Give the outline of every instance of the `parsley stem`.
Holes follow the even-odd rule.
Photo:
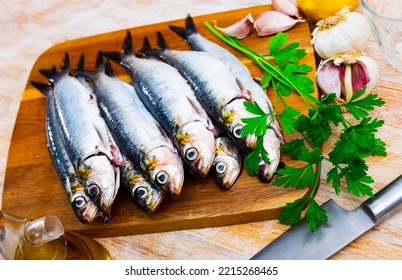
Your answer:
[[[282,73],[281,70],[273,65],[262,56],[247,47],[243,44],[237,39],[233,37],[226,35],[222,34],[216,29],[208,22],[204,22],[205,26],[216,36],[224,42],[241,52],[249,58],[263,70],[270,74],[270,75],[281,83],[290,88],[295,90],[303,99],[309,108],[311,108],[311,106],[307,99],[309,99],[315,104],[319,103],[319,100],[309,94],[305,94]]]

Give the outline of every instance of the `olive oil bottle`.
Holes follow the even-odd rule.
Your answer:
[[[54,216],[46,216],[33,221],[27,219],[21,218],[5,213],[0,210],[0,259],[17,260],[111,260],[110,253],[98,242],[92,238],[64,230],[64,228],[58,218]]]

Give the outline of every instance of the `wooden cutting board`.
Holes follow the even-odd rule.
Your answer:
[[[105,225],[99,220],[89,224],[82,224],[75,216],[53,166],[46,146],[45,123],[45,98],[30,85],[30,81],[47,81],[37,70],[43,68],[49,68],[54,65],[59,66],[66,51],[70,54],[71,63],[75,66],[81,53],[85,54],[87,67],[94,68],[96,55],[99,50],[110,51],[120,51],[127,29],[118,31],[82,38],[57,44],[46,51],[40,56],[34,65],[24,92],[11,142],[6,171],[3,200],[3,211],[22,217],[33,219],[48,215],[55,215],[60,218],[66,230],[74,231],[94,237],[106,237],[218,226],[251,222],[276,218],[282,206],[306,195],[310,189],[292,190],[275,187],[268,183],[261,183],[256,176],[250,176],[243,170],[235,186],[229,191],[223,191],[218,188],[211,173],[204,180],[197,180],[187,175],[181,195],[175,199],[166,198],[156,212],[151,215],[145,214],[133,204],[123,190],[119,192],[112,208],[112,218]],[[256,77],[261,77],[261,71],[242,55],[221,42],[204,27],[204,21],[218,20],[219,26],[227,26],[239,20],[251,12],[254,18],[261,13],[272,8],[270,5],[195,17],[194,19],[202,35],[228,48],[242,60]],[[189,49],[188,45],[168,28],[169,24],[184,26],[184,18],[175,21],[155,24],[130,29],[133,36],[135,49],[141,48],[143,37],[148,36],[152,43],[156,43],[155,31],[161,31],[173,49]],[[312,66],[314,70],[309,74],[312,79],[315,72],[314,52],[310,42],[310,31],[307,22],[298,24],[289,31],[289,42],[300,42],[300,46],[306,49],[308,55],[302,62]],[[268,37],[260,38],[254,33],[242,42],[259,53],[268,53]],[[305,106],[300,97],[295,94],[288,99],[288,104],[303,111]],[[114,66],[120,78],[129,81],[128,73],[122,67]],[[298,164],[282,154],[281,160],[286,164]],[[273,93],[268,91],[270,98]],[[287,140],[292,139],[286,135]]]

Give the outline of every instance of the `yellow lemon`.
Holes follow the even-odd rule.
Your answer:
[[[309,21],[316,22],[322,19],[333,15],[340,10],[346,6],[348,6],[350,11],[351,11],[356,7],[360,0],[340,0],[336,1],[332,0],[296,0],[299,8],[307,18]]]

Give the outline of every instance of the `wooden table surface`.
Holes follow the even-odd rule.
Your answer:
[[[183,18],[189,13],[193,16],[271,3],[264,0],[240,0],[224,1],[220,0],[196,1],[163,0],[99,1],[72,0],[68,1],[0,0],[0,36],[1,40],[0,57],[0,209],[9,146],[21,98],[31,69],[39,55],[54,44],[68,40],[101,33],[175,19]],[[202,229],[97,239],[108,249],[113,259],[248,259],[288,228],[274,220],[253,223]],[[372,116],[385,120],[385,125],[379,130],[378,135],[387,145],[388,156],[384,158],[372,158],[368,161],[369,173],[375,181],[373,188],[377,191],[402,173],[402,151],[399,137],[402,136],[402,120],[400,112],[402,102],[398,94],[402,92],[402,73],[396,71],[385,60],[376,44],[371,40],[365,51],[379,63],[381,73],[380,79],[375,90],[385,99],[386,105],[374,112]],[[402,213],[398,213],[356,240],[332,257],[332,259],[402,259]],[[345,209],[353,209],[366,199],[353,197],[345,190],[337,196],[330,185],[326,185],[324,177],[330,166],[323,165],[321,185],[316,197],[320,204],[333,197]]]

